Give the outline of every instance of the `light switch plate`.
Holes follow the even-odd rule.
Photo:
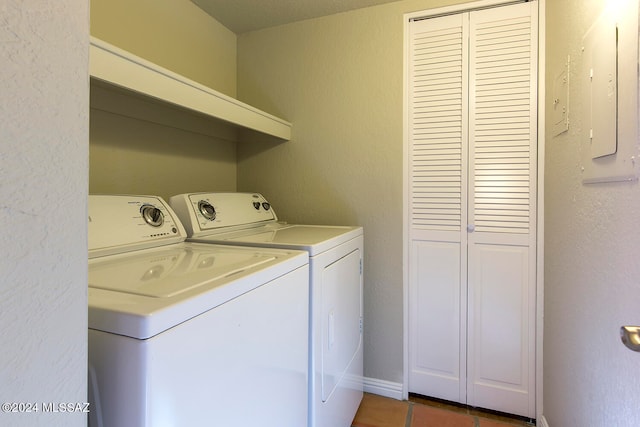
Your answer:
[[[553,86],[552,113],[553,136],[557,136],[569,130],[569,87],[570,57],[568,56],[565,65],[561,71],[557,73],[554,79]]]

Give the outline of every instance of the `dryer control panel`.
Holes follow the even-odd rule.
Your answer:
[[[184,225],[189,237],[200,236],[254,226],[277,221],[276,215],[268,201],[260,193],[192,193],[177,195],[170,198],[170,204],[177,214]]]
[[[186,233],[177,216],[166,202],[159,197],[155,196],[121,195],[90,195],[88,218],[89,258],[175,243],[186,240]]]

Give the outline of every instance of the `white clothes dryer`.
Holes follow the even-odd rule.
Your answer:
[[[186,234],[176,215],[161,198],[152,196],[91,196],[89,200],[89,395],[91,406],[89,425],[93,427],[148,427],[213,425],[243,427],[251,426],[300,427],[308,423],[308,254],[303,251],[235,247],[184,242]]]
[[[278,222],[276,215],[270,204],[262,195],[255,193],[191,193],[170,197],[170,203],[184,225],[191,241],[257,247],[303,250],[309,252],[310,274],[310,321],[309,325],[310,354],[309,427],[350,427],[363,395],[362,291],[363,229],[358,227],[294,225]]]

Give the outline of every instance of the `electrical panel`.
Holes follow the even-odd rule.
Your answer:
[[[583,96],[580,135],[583,182],[588,183],[632,180],[637,178],[636,158],[638,150],[638,84],[637,79],[638,57],[638,11],[618,10],[607,8],[585,35],[583,39],[580,69],[580,91]]]

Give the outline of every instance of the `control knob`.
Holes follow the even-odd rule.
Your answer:
[[[203,200],[202,200],[198,202],[198,207],[199,211],[207,220],[211,220],[211,221],[215,220],[216,216],[216,211],[213,205],[207,201]]]
[[[163,225],[164,220],[164,216],[161,210],[155,206],[148,204],[144,204],[140,210],[142,217],[146,223],[154,227],[159,227]]]

